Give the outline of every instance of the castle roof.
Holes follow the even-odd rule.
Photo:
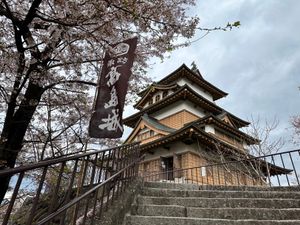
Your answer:
[[[151,130],[155,131],[160,134],[162,135],[166,135],[176,131],[176,130],[161,123],[159,121],[152,117],[147,114],[144,114],[139,120],[134,128],[134,129],[129,136],[125,141],[125,143],[131,142],[139,133],[140,130],[146,127]]]
[[[156,119],[152,117],[147,114],[145,114],[140,118],[145,121],[150,125],[154,127],[159,130],[166,132],[171,133],[175,131],[176,131],[176,129],[169,127],[161,123]]]
[[[201,143],[211,144],[215,145],[216,144],[222,144],[223,148],[228,150],[230,149],[231,153],[234,149],[234,151],[242,153],[242,151],[241,150],[230,145],[223,141],[218,139],[206,132],[204,130],[197,126],[198,125],[194,122],[191,123],[163,137],[149,143],[140,146],[142,152],[143,151],[147,151],[166,144],[180,140],[184,142],[188,142],[190,141],[192,137],[198,137],[201,139]]]
[[[177,88],[178,90],[179,86],[175,83],[170,84],[162,85],[156,83],[152,83],[143,93],[143,97],[142,95],[141,99],[133,106],[138,109],[142,109],[143,108],[143,104],[148,98],[149,97],[154,93],[159,90],[163,90],[161,91],[168,90],[173,90]]]
[[[217,117],[221,119],[227,116],[231,122],[232,122],[235,127],[239,128],[247,126],[251,123],[250,122],[243,120],[236,116],[232,114],[227,111],[223,110],[221,114],[217,115],[219,116]]]
[[[155,112],[181,99],[187,99],[194,103],[195,104],[200,106],[205,110],[215,115],[218,115],[223,113],[226,112],[228,116],[232,119],[237,128],[239,128],[245,126],[249,124],[249,122],[243,120],[225,111],[220,107],[200,95],[187,85],[184,85],[172,94],[166,97],[162,100],[155,103],[126,118],[123,120],[124,124],[128,126],[133,128],[141,116],[146,113],[150,114]]]
[[[248,144],[258,144],[259,142],[259,140],[254,138],[247,134],[239,130],[220,119],[220,117],[212,114],[209,114],[204,117],[196,121],[192,122],[193,123],[197,124],[200,127],[202,127],[208,124],[213,124],[222,129],[223,130],[227,131],[227,132],[236,136],[243,140]]]
[[[161,146],[166,146],[172,142],[181,141],[188,143],[194,142],[196,138],[200,140],[201,143],[205,143],[207,146],[211,146],[211,149],[218,149],[222,151],[224,155],[231,156],[231,158],[238,157],[239,160],[254,158],[254,162],[255,160],[259,161],[260,159],[255,159],[251,154],[245,154],[245,152],[240,149],[233,146],[207,133],[202,129],[195,124],[197,123],[190,123],[190,124],[165,136],[148,143],[141,145],[140,148],[142,152],[146,152],[153,153],[153,150]],[[263,173],[267,174],[267,170],[271,169],[270,170],[270,175],[285,174],[292,172],[292,170],[284,168],[268,163],[268,169],[261,168]],[[266,162],[261,163],[261,167],[266,167]]]
[[[228,95],[227,93],[221,90],[204,79],[203,78],[198,69],[196,72],[189,68],[184,64],[183,63],[180,67],[164,78],[157,82],[158,85],[166,85],[174,83],[177,80],[181,78],[186,78],[191,81],[195,83],[208,92],[212,95],[213,99],[214,100],[215,100],[219,99]],[[145,90],[141,92],[138,94],[141,96],[145,94],[146,90]]]
[[[134,127],[139,118],[146,113],[150,114],[155,112],[181,99],[188,99],[192,102],[198,105],[201,105],[201,107],[210,112],[216,113],[217,114],[222,112],[222,108],[219,107],[213,103],[203,97],[197,93],[187,85],[185,85],[181,87],[176,91],[162,100],[151,105],[128,117],[123,120],[124,124],[130,127]]]

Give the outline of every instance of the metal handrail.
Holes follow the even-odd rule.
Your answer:
[[[270,157],[278,155],[286,154],[290,153],[299,152],[300,155],[300,149],[296,149],[298,150],[294,150],[282,152],[271,154],[261,156],[257,156],[244,159],[239,159],[234,161],[230,161],[221,163],[215,163],[201,166],[191,167],[183,169],[178,169],[180,172],[180,170],[191,169],[199,168],[207,166],[220,166],[225,165],[238,163],[246,161],[250,161],[258,159]],[[174,171],[176,170],[171,170]]]
[[[109,207],[138,175],[139,149],[139,143],[135,143],[107,149],[64,157],[46,160],[33,164],[0,171],[0,177],[15,177],[17,178],[9,204],[4,215],[2,215],[3,221],[2,225],[7,225],[10,221],[10,217],[12,213],[18,213],[18,208],[16,202],[20,193],[20,189],[27,175],[33,174],[37,176],[38,184],[31,187],[36,189],[36,193],[30,204],[22,206],[22,211],[29,210],[25,215],[26,225],[34,223],[41,224],[50,224],[54,218],[59,220],[61,225],[68,223],[77,224],[76,221],[83,216],[83,221],[79,224],[86,224],[86,220],[90,220],[89,223],[93,224],[96,217],[100,218]],[[36,217],[39,204],[43,204],[43,197],[50,198],[47,202],[47,212],[37,218]],[[51,184],[50,191],[46,192],[46,179],[50,177],[55,180]],[[93,216],[87,216],[90,211]],[[59,193],[65,197],[59,197]],[[99,210],[96,209],[99,205]]]
[[[87,197],[101,187],[107,184],[115,178],[117,177],[125,171],[125,170],[138,163],[142,157],[140,159],[132,163],[121,170],[109,178],[99,184],[98,184],[91,189],[86,192],[82,195],[74,199],[67,204],[62,207],[55,212],[49,215],[37,223],[37,225],[42,225],[48,222],[55,217],[59,215],[66,210],[72,206],[79,202],[86,197]]]
[[[0,170],[0,177],[10,175],[35,169],[40,168],[45,166],[49,166],[68,161],[79,159],[84,157],[101,153],[105,152],[109,150],[113,150],[121,148],[125,148],[127,147],[134,146],[131,144],[125,144],[127,145],[117,146],[119,147],[109,148],[105,149],[91,152],[86,153],[82,153],[71,156],[63,157],[65,156],[49,159],[48,159],[35,163],[27,165],[22,165],[18,167],[6,169],[4,170]]]
[[[246,175],[252,180],[252,186],[254,183],[254,179],[260,179],[258,185],[281,186],[285,183],[285,186],[291,186],[291,180],[293,177],[295,185],[300,185],[300,181],[298,171],[300,171],[300,164],[295,164],[295,160],[300,160],[300,149],[295,150],[292,150],[265,155],[234,160],[226,162],[208,164],[185,168],[174,168],[169,170],[161,171],[147,172],[140,174],[146,181],[152,181],[167,180],[165,178],[170,178],[168,174],[184,174],[193,173],[193,176],[187,176],[187,182],[202,184],[208,184],[209,179],[213,182],[209,183],[215,185],[215,180],[218,185],[227,185],[225,177],[227,172],[223,171],[230,167],[231,172],[227,174],[236,176],[237,178],[235,185],[242,185],[238,177]],[[202,168],[209,169],[217,173],[209,176],[204,176],[207,180],[200,179],[200,173]],[[220,183],[220,176],[225,181]],[[272,176],[276,178],[275,180],[271,178]],[[290,168],[286,168],[288,164]],[[276,157],[279,162],[276,162]],[[245,167],[247,171],[245,173]]]

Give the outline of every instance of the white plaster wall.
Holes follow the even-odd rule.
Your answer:
[[[200,118],[205,116],[204,110],[201,107],[197,106],[193,103],[187,100],[186,101],[182,100],[179,101],[174,103],[150,115],[153,117],[159,120],[163,119],[167,117],[183,110],[186,110],[200,117]]]
[[[250,148],[249,147],[249,145],[247,145],[247,144],[244,140],[243,142],[242,145],[243,143],[243,148],[246,149]]]
[[[191,81],[190,81],[185,78],[179,78],[181,79],[177,80],[177,84],[181,86],[185,85],[186,84],[190,87],[196,92],[205,98],[212,102],[214,102],[213,99],[212,95],[209,95],[211,94],[207,92],[202,89],[202,88],[195,84],[191,83]]]
[[[214,126],[210,125],[205,125],[205,132],[210,133],[211,133],[215,134],[215,130]]]

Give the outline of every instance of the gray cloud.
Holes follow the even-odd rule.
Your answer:
[[[179,67],[183,63],[190,65],[194,60],[205,79],[229,93],[228,97],[218,103],[227,110],[244,119],[258,115],[262,118],[271,118],[276,115],[280,122],[280,126],[276,133],[277,137],[281,136],[290,139],[289,122],[291,116],[299,114],[300,104],[300,92],[298,88],[300,84],[300,22],[299,18],[300,12],[300,1],[295,0],[281,1],[277,0],[271,1],[250,0],[240,1],[233,0],[221,1],[215,0],[211,1],[201,1],[191,12],[200,16],[202,27],[211,27],[223,25],[228,22],[241,21],[242,26],[230,32],[214,32],[187,48],[177,50],[171,54],[170,58],[161,63],[157,62],[148,74],[156,79],[160,79]],[[195,38],[200,37],[202,33],[197,33]]]

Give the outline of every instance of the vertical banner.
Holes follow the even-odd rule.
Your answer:
[[[122,136],[123,130],[122,117],[125,99],[127,91],[129,78],[131,74],[131,70],[133,63],[134,55],[137,43],[137,37],[112,45],[105,55],[101,73],[100,81],[98,85],[98,92],[89,127],[89,136],[95,138],[118,138]]]

